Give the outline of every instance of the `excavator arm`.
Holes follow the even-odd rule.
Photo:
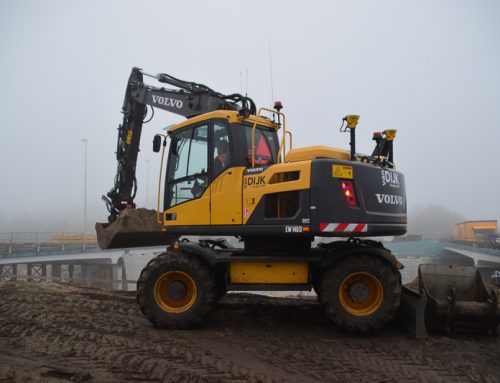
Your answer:
[[[108,218],[108,222],[113,222],[122,210],[135,207],[134,200],[137,188],[136,171],[137,156],[139,151],[142,126],[152,118],[154,114],[154,108],[165,110],[189,118],[216,110],[236,110],[246,116],[257,113],[254,102],[249,98],[239,94],[223,95],[202,84],[180,80],[167,74],[150,75],[137,68],[133,68],[128,81],[122,111],[123,115],[123,122],[119,127],[116,153],[117,163],[117,171],[112,189],[103,198],[110,214]],[[143,83],[144,76],[151,77],[162,83],[168,84],[180,89],[167,89],[163,87],[156,87]],[[152,116],[149,120],[144,122],[147,114],[147,106],[151,107]]]

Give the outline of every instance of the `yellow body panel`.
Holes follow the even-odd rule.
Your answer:
[[[217,177],[211,185],[211,225],[229,225],[242,224],[242,182],[244,167],[235,167],[225,171]]]
[[[246,224],[260,200],[266,194],[306,189],[310,189],[310,177],[311,161],[301,161],[303,162],[286,163],[273,165],[262,172],[255,174],[251,174],[243,176],[243,223]],[[270,183],[270,180],[275,180],[280,178],[278,173],[286,173],[288,172],[299,172],[299,178],[295,180],[283,182],[276,182]]]
[[[245,167],[237,167],[226,170],[207,188],[201,197],[175,206],[164,212],[163,217],[164,226],[207,225],[233,225],[246,224],[256,206],[264,195],[274,193],[310,189],[310,160],[292,163],[276,164],[257,174],[244,175]],[[287,181],[285,175],[289,173],[298,173],[298,179]],[[167,215],[174,215],[175,219],[167,220]]]
[[[165,226],[206,225],[210,225],[210,187],[204,191],[201,197],[175,206],[164,212],[163,221]],[[175,220],[167,220],[167,215],[171,215],[175,213]]]
[[[294,149],[290,150],[285,158],[285,162],[293,162],[311,160],[315,158],[330,158],[342,160],[350,160],[350,152],[346,150],[325,146],[313,146],[307,147]]]
[[[239,123],[243,122],[249,124],[253,124],[256,122],[260,125],[276,130],[280,130],[280,125],[274,124],[268,119],[264,117],[258,117],[254,115],[249,116],[248,118],[244,118],[238,114],[240,113],[236,111],[217,110],[213,112],[208,113],[195,117],[194,117],[175,125],[168,130],[170,131],[174,131],[193,124],[200,122],[206,121],[212,119],[226,119],[230,123]]]
[[[308,283],[309,275],[309,267],[307,262],[232,262],[230,265],[230,283],[257,284],[283,284],[287,283],[294,284],[303,284]]]

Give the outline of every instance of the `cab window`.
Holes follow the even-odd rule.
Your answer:
[[[172,140],[169,153],[168,168],[166,182],[165,195],[167,208],[200,197],[206,188],[208,183],[208,124],[199,126],[186,128],[179,132],[174,132],[172,136]]]
[[[217,121],[214,121],[213,125],[212,136],[212,147],[211,151],[212,155],[212,168],[213,180],[221,173],[230,166],[231,160],[231,149],[228,129],[226,123]]]
[[[254,134],[255,166],[267,166],[276,163],[278,146],[279,144],[277,138],[276,132],[270,130],[262,127],[257,127]],[[247,154],[246,161],[248,166],[252,165],[252,126],[245,126],[245,132],[247,147]]]

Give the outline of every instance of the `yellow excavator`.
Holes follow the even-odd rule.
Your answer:
[[[294,149],[280,101],[272,108],[257,108],[249,97],[238,94],[224,95],[204,85],[181,80],[166,74],[152,75],[134,67],[128,82],[123,108],[124,119],[118,130],[117,156],[118,164],[114,187],[103,197],[110,213],[109,223],[96,225],[100,245],[104,248],[166,245],[166,251],[149,262],[143,270],[137,284],[137,300],[144,315],[158,327],[187,328],[200,324],[226,291],[316,291],[328,317],[339,326],[351,331],[368,332],[378,329],[393,318],[400,305],[402,290],[400,271],[402,266],[382,243],[363,237],[396,236],[406,233],[407,218],[404,174],[394,169],[393,144],[396,131],[390,130],[374,134],[375,148],[370,156],[356,153],[355,133],[359,116],[346,115],[340,130],[350,134],[350,151],[324,145]],[[154,136],[153,151],[162,153],[162,170],[165,150],[169,146],[166,164],[160,176],[162,203],[156,214],[145,218],[134,202],[136,187],[135,169],[143,124],[151,119],[156,108],[184,116],[186,120],[169,128],[167,134]],[[145,75],[174,88],[144,84]],[[222,236],[238,237],[241,247],[232,247]],[[315,237],[338,238],[314,246]],[[187,235],[201,238],[195,242],[184,240]]]

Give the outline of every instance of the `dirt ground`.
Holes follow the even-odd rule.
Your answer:
[[[221,301],[205,326],[195,330],[161,330],[153,328],[137,309],[134,293],[115,292],[51,283],[8,282],[0,285],[0,382],[281,382],[500,382],[500,338],[465,336],[448,337],[436,336],[424,341],[416,341],[394,323],[376,335],[360,337],[343,333],[326,320],[315,299],[273,298],[241,294],[229,294]]]

